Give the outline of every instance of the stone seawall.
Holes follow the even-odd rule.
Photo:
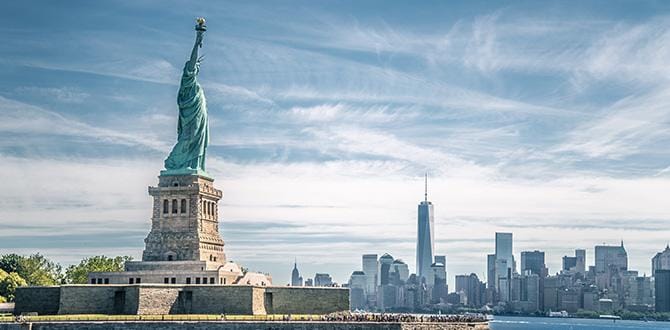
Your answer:
[[[252,315],[277,314],[324,314],[349,310],[349,290],[344,288],[274,287],[263,287],[247,285],[197,285],[141,284],[127,285],[112,284],[108,285],[65,285],[58,287],[19,287],[16,292],[15,314],[34,313],[41,315],[68,314],[142,315],[191,314],[229,314]]]
[[[349,291],[336,288],[320,287],[268,287],[266,290],[266,310],[268,314],[326,314],[335,311],[344,311],[349,310]],[[313,298],[318,296],[318,300]]]
[[[15,311],[21,311],[34,312],[43,315],[57,314],[59,310],[60,296],[60,287],[56,286],[52,286],[48,287],[21,287],[17,288],[17,291],[15,303]]]
[[[60,330],[75,329],[98,330],[177,330],[187,329],[192,330],[204,330],[208,329],[219,330],[253,330],[262,329],[285,330],[358,330],[370,329],[375,330],[488,330],[488,323],[475,323],[471,324],[459,323],[386,323],[360,322],[335,322],[331,323],[321,322],[180,322],[162,321],[160,322],[41,322],[25,324],[7,323],[0,323],[0,330]]]

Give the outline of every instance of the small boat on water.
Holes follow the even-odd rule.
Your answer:
[[[553,312],[550,311],[547,315],[549,316],[547,317],[569,317],[569,313],[568,315],[567,311]]]
[[[602,319],[620,320],[621,318],[620,316],[605,314],[599,315],[599,318]]]

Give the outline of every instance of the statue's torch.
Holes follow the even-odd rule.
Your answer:
[[[198,17],[196,20],[197,25],[195,26],[195,30],[199,32],[205,32],[207,28],[205,24],[206,20],[202,17]]]

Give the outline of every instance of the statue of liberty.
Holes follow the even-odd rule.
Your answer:
[[[209,143],[209,133],[207,107],[204,93],[197,79],[200,68],[200,63],[202,58],[198,58],[198,50],[202,45],[203,36],[206,29],[204,18],[197,18],[196,38],[189,61],[185,63],[179,89],[177,100],[179,111],[177,134],[177,142],[164,163],[166,171],[161,171],[161,175],[198,174],[207,176],[205,169],[206,149]]]

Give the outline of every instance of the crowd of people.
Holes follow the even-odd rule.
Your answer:
[[[369,322],[392,323],[467,323],[484,322],[487,320],[485,315],[479,314],[452,315],[434,314],[415,314],[393,313],[360,313],[338,312],[325,315],[301,315],[297,316],[287,315],[283,315],[280,320],[277,316],[269,315],[264,319],[254,315],[251,321],[283,321],[287,322],[294,321],[339,322]],[[219,321],[240,321],[239,317],[230,317],[225,314],[220,314]],[[18,323],[26,323],[30,321],[25,315],[16,315],[14,321]],[[139,316],[139,320],[142,320],[142,316]],[[212,321],[212,319],[208,319],[205,321]],[[187,319],[189,315],[184,315]],[[151,321],[156,321],[152,317]]]
[[[394,323],[398,322],[409,323],[431,323],[435,322],[452,323],[463,323],[484,322],[487,320],[485,316],[480,314],[450,315],[432,314],[434,315],[418,314],[388,313],[350,313],[334,313],[321,316],[320,319],[315,319],[312,321],[339,322],[389,322]]]

